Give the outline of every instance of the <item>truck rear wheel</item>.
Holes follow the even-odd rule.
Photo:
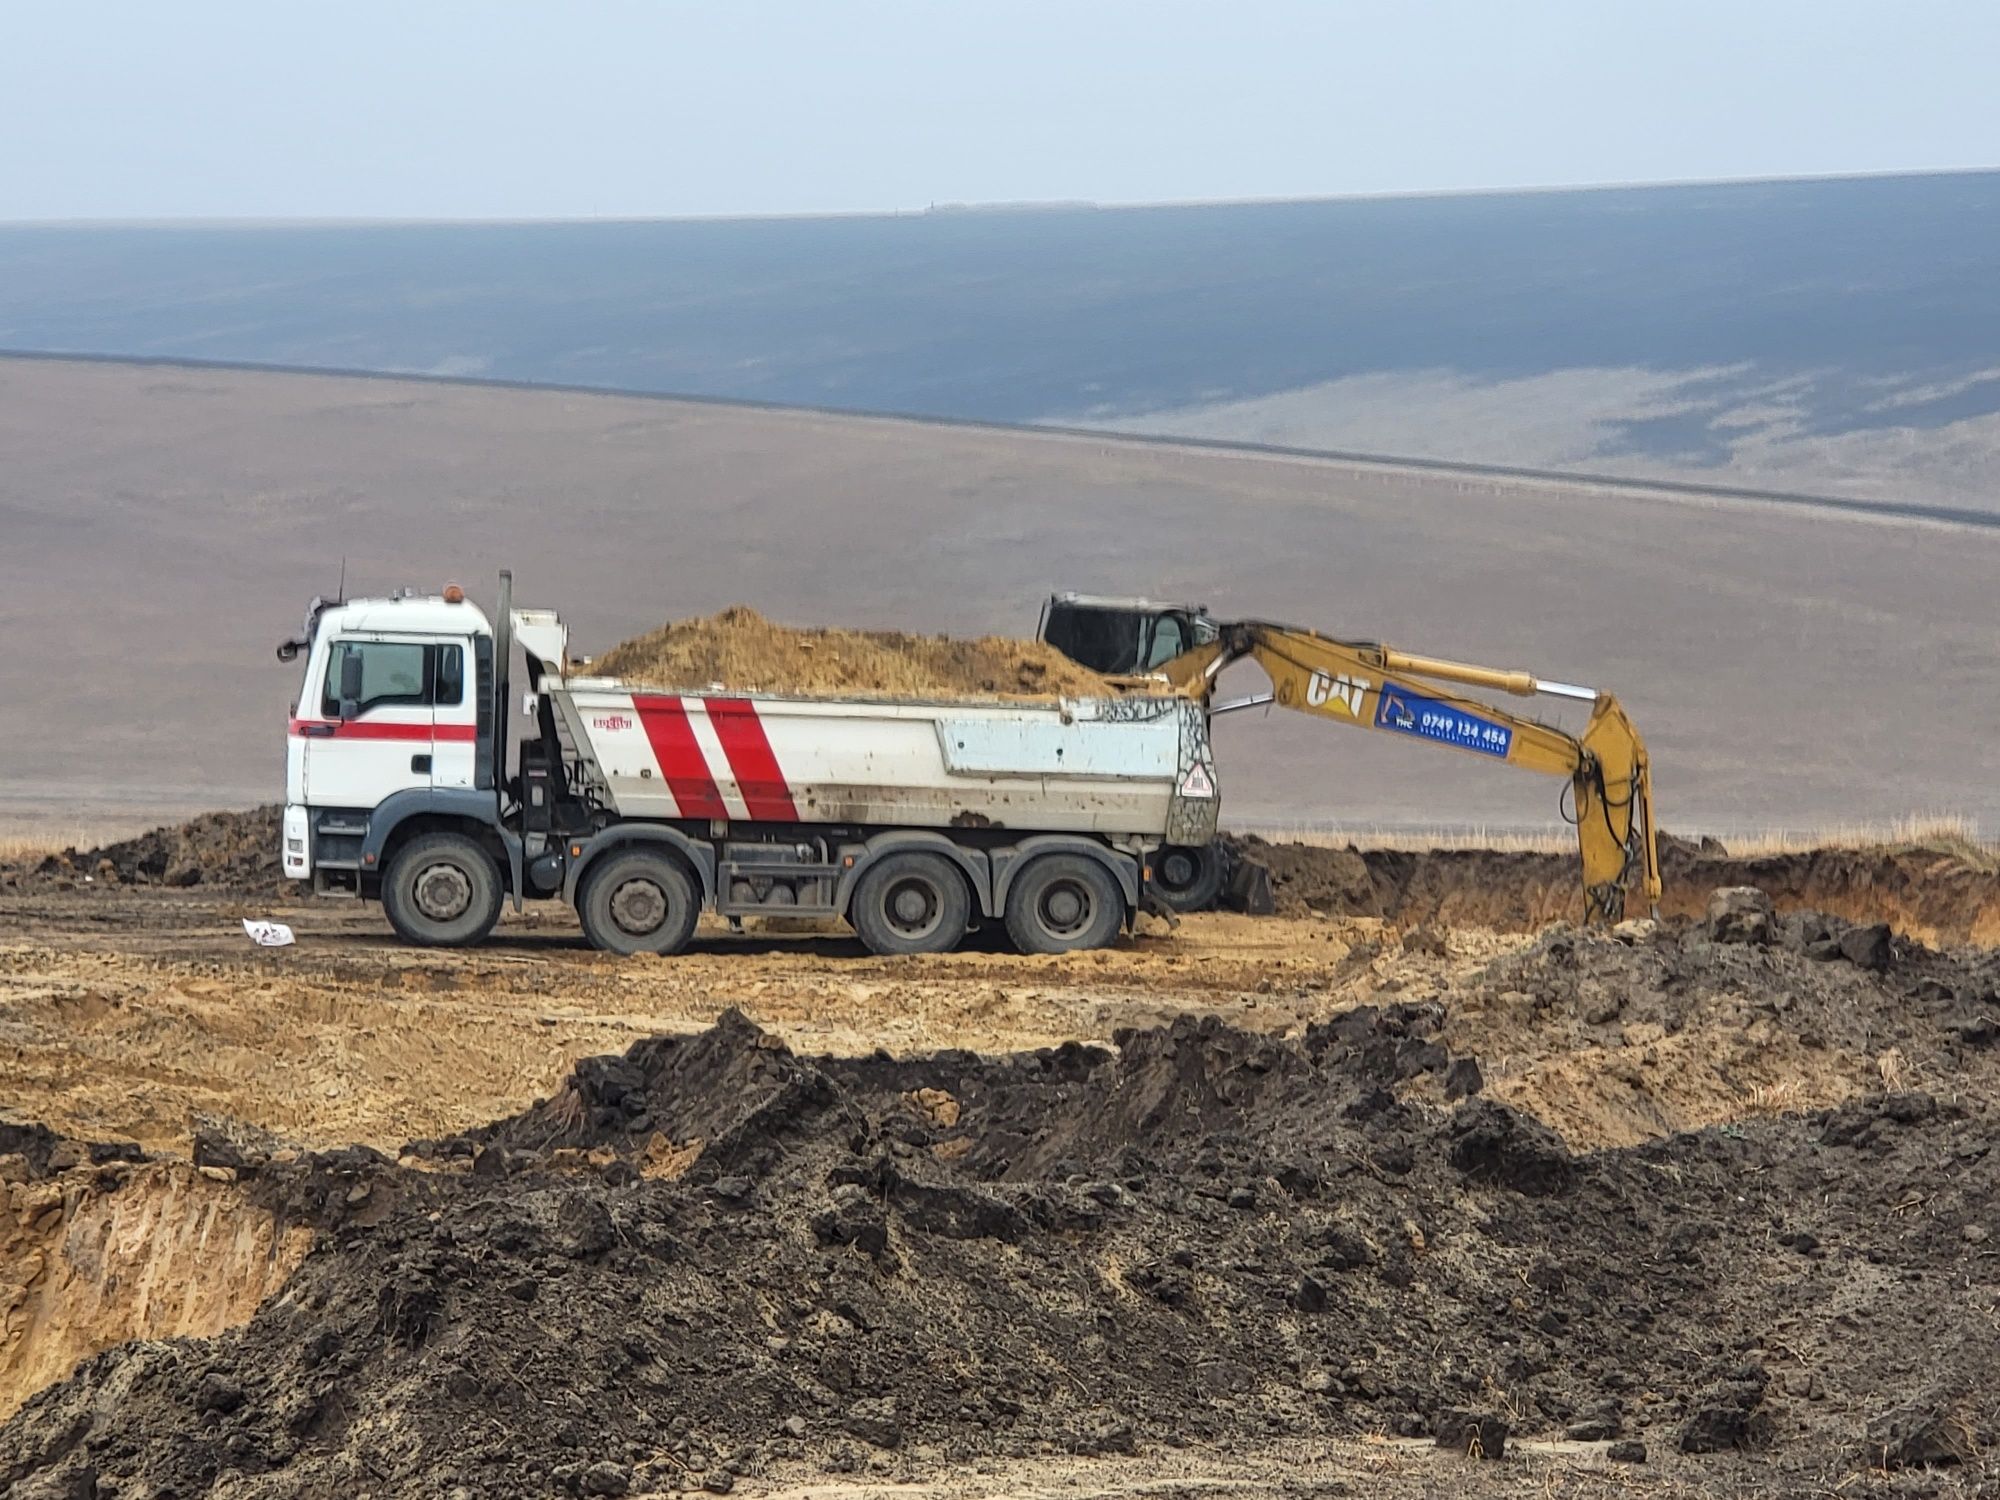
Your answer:
[[[1175,912],[1206,911],[1215,905],[1223,889],[1226,873],[1221,846],[1215,842],[1201,846],[1170,845],[1161,849],[1152,860],[1154,893]]]
[[[944,953],[957,947],[967,931],[971,914],[971,896],[963,875],[951,861],[941,854],[910,850],[886,854],[868,866],[856,884],[849,905],[849,919],[866,946],[877,955]]]
[[[503,896],[501,876],[493,857],[480,843],[465,834],[438,831],[413,838],[391,857],[380,892],[384,911],[398,935],[410,943],[425,946],[465,946],[478,943],[489,934],[499,918]]]
[[[1026,954],[1051,954],[1106,947],[1114,941],[1124,922],[1125,898],[1114,875],[1095,859],[1080,854],[1050,853],[1038,856],[1017,874],[1008,891],[1005,904],[1005,925],[1015,945]]]
[[[693,880],[680,862],[668,855],[641,848],[607,854],[587,875],[576,906],[586,935],[597,949],[624,955],[647,953],[667,955],[681,951],[694,932],[700,905]]]

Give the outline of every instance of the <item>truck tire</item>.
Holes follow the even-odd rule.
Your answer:
[[[700,902],[694,882],[683,865],[670,855],[641,847],[606,854],[587,874],[576,905],[585,934],[597,949],[623,955],[646,953],[668,955],[679,952],[692,937],[699,914]]]
[[[411,944],[441,947],[468,946],[483,941],[499,919],[503,898],[502,877],[493,856],[476,840],[461,833],[435,832],[417,836],[401,847],[390,860],[382,883],[381,898],[385,913],[398,935]]]
[[[1005,922],[1010,937],[1023,954],[1051,954],[1107,947],[1115,940],[1125,921],[1125,899],[1116,877],[1098,861],[1083,854],[1047,853],[1034,858],[1014,877],[1005,901]]]
[[[1153,870],[1152,891],[1166,905],[1175,912],[1205,911],[1215,906],[1223,889],[1227,872],[1221,846],[1214,842],[1201,846],[1170,845],[1159,850],[1151,861]]]
[[[944,855],[915,850],[888,853],[869,865],[854,886],[847,917],[869,950],[879,955],[943,953],[956,948],[967,932],[971,916],[971,895],[961,871]]]

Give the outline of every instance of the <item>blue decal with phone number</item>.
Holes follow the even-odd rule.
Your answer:
[[[1385,686],[1380,693],[1374,727],[1410,734],[1442,744],[1504,758],[1511,750],[1512,730],[1506,726],[1439,701],[1398,688]]]

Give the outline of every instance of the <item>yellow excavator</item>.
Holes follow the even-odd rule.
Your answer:
[[[1579,830],[1586,920],[1606,924],[1622,920],[1635,869],[1648,908],[1656,907],[1661,889],[1648,758],[1643,739],[1610,693],[1540,678],[1523,670],[1501,670],[1403,652],[1380,644],[1335,639],[1310,630],[1262,621],[1218,622],[1201,607],[1067,593],[1053,596],[1043,610],[1040,638],[1078,663],[1136,691],[1163,685],[1201,700],[1214,715],[1273,703],[1339,722],[1458,749],[1569,780],[1565,817]],[[1213,851],[1165,850],[1154,862],[1162,899],[1184,909],[1213,900],[1221,879]],[[1447,683],[1526,697],[1543,695],[1591,704],[1587,724],[1577,734],[1456,694]],[[1215,686],[1223,669],[1246,658],[1257,662],[1271,682],[1268,691],[1217,702]]]

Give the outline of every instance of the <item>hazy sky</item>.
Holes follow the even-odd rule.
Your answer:
[[[1992,0],[1037,0],[536,0],[0,0],[0,219],[195,216],[640,216],[919,208],[931,202],[1074,199],[1159,201],[2000,165],[2000,108],[1993,87],[2000,9]]]

